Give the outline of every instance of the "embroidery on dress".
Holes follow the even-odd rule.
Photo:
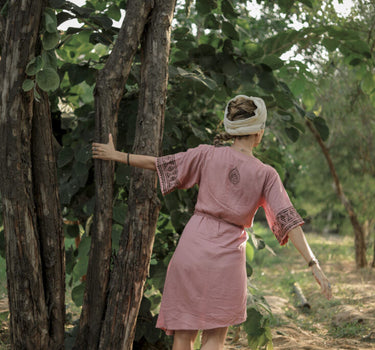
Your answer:
[[[239,171],[236,166],[235,168],[232,169],[229,173],[229,178],[230,182],[236,185],[237,184],[240,182],[240,175]]]
[[[293,206],[287,208],[282,210],[276,215],[275,222],[272,228],[272,230],[276,236],[277,238],[281,239],[293,228],[299,225],[303,224],[303,220]]]
[[[161,187],[165,195],[175,189],[179,185],[178,176],[178,171],[177,164],[175,159],[175,155],[169,155],[163,157],[157,158],[157,167],[159,171],[160,177]]]

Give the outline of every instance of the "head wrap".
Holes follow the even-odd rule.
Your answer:
[[[247,135],[254,134],[264,129],[267,117],[267,112],[264,100],[258,97],[250,97],[243,95],[238,95],[229,101],[225,109],[224,120],[224,124],[225,130],[228,134],[233,135]],[[235,100],[240,97],[253,101],[256,107],[257,107],[254,112],[254,115],[248,118],[239,120],[232,121],[228,119],[228,108],[230,103]]]

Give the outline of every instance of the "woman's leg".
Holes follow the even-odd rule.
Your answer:
[[[212,329],[208,330],[204,330],[202,333],[202,340],[201,344],[202,344],[201,350],[223,350],[228,327],[223,327],[221,328]]]
[[[198,333],[198,330],[178,330],[174,332],[174,337],[173,346],[172,350],[193,350],[193,346]]]

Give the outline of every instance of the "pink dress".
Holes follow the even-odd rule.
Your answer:
[[[164,329],[168,335],[172,335],[174,330],[193,330],[217,328],[241,323],[246,320],[247,282],[245,252],[247,235],[243,228],[252,226],[254,216],[260,205],[264,208],[269,226],[282,246],[288,241],[288,232],[295,227],[302,225],[303,221],[292,205],[278,174],[273,168],[254,157],[243,154],[229,147],[216,147],[208,145],[202,145],[189,151],[157,158],[156,163],[162,194],[166,194],[177,188],[184,189],[199,184],[199,191],[195,211],[184,230],[169,265],[163,293],[160,311],[156,327]]]

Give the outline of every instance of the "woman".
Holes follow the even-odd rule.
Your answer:
[[[168,268],[157,326],[163,329],[170,335],[174,334],[173,350],[192,350],[198,330],[202,330],[202,350],[214,350],[223,349],[228,326],[246,321],[247,280],[245,251],[247,235],[243,228],[252,226],[254,216],[260,205],[264,208],[269,226],[282,246],[290,239],[306,261],[326,297],[331,299],[331,291],[329,283],[312,252],[301,228],[303,221],[292,205],[277,172],[270,166],[263,163],[253,155],[253,148],[259,144],[263,136],[267,114],[264,102],[261,98],[238,95],[228,103],[225,110],[224,123],[226,134],[218,136],[219,140],[235,139],[230,147],[219,147],[204,145],[179,153],[158,158],[115,151],[111,134],[108,144],[93,143],[93,158],[118,161],[133,166],[157,171],[163,196],[177,188],[189,188],[198,183],[199,191],[194,214],[185,228]]]

